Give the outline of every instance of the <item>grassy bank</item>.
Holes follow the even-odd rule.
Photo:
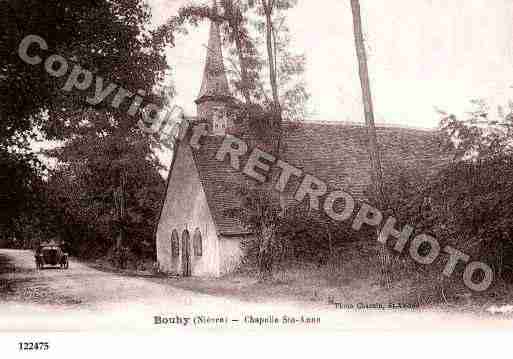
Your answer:
[[[486,309],[493,305],[500,306],[513,302],[513,285],[500,282],[484,293],[472,292],[465,288],[458,274],[450,279],[444,277],[438,267],[420,266],[413,263],[409,259],[393,260],[390,275],[391,281],[388,287],[381,282],[381,270],[378,259],[377,246],[372,242],[352,243],[341,249],[328,263],[321,265],[312,263],[289,262],[276,265],[272,278],[261,282],[253,268],[243,267],[237,271],[219,278],[186,278],[154,272],[151,261],[140,261],[129,264],[127,269],[121,270],[105,259],[87,263],[94,268],[124,275],[146,277],[153,281],[164,282],[179,288],[216,296],[231,297],[253,302],[292,301],[294,302],[326,305],[337,303],[344,305],[373,304],[394,304],[425,309],[457,311],[466,311],[478,314],[485,313]]]

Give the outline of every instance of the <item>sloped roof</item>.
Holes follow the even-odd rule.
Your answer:
[[[218,232],[224,234],[239,234],[250,233],[234,218],[225,214],[226,210],[240,207],[240,199],[239,190],[242,186],[250,186],[255,184],[255,181],[245,175],[240,171],[233,169],[229,163],[217,161],[215,157],[225,137],[217,136],[208,136],[201,139],[201,147],[197,150],[193,149],[193,154],[200,179],[202,183],[210,210],[214,221],[217,227]]]
[[[200,102],[205,98],[213,97],[214,98],[230,98],[231,96],[224,64],[223,59],[219,25],[217,22],[212,21],[211,24],[204,71],[201,87],[196,103]]]
[[[363,192],[371,182],[371,170],[369,156],[367,148],[367,128],[361,125],[328,123],[301,123],[298,128],[285,131],[282,147],[283,154],[282,159],[292,165],[301,169],[306,173],[313,175],[327,183],[329,188],[346,190],[359,199],[363,199]],[[400,127],[377,127],[377,135],[380,148],[382,165],[384,173],[398,165],[407,166],[414,164],[430,168],[439,165],[442,161],[443,155],[439,145],[435,131],[415,129]]]
[[[370,164],[366,144],[366,128],[359,125],[350,125],[342,123],[319,123],[305,122],[298,125],[286,124],[281,149],[280,159],[326,182],[329,188],[346,190],[358,199],[363,199],[363,192],[370,183]],[[211,212],[219,233],[227,235],[244,234],[248,232],[236,220],[227,215],[226,210],[240,207],[240,187],[255,185],[256,181],[231,167],[228,160],[220,162],[214,158],[224,139],[218,136],[207,136],[200,141],[201,148],[192,151]],[[436,132],[432,131],[394,127],[377,127],[377,133],[382,155],[384,171],[392,165],[400,163],[406,166],[414,163],[430,168],[444,162],[442,153],[439,148],[436,136]],[[288,186],[295,190],[300,180],[292,180]],[[241,158],[244,166],[246,157]]]

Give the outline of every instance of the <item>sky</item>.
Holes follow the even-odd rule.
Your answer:
[[[427,128],[437,127],[439,119],[436,108],[460,115],[469,110],[469,100],[483,97],[494,107],[513,98],[513,20],[513,2],[506,0],[361,0],[362,11],[376,121],[383,124]],[[364,122],[352,25],[352,18],[349,0],[299,0],[297,7],[289,11],[288,24],[291,30],[293,51],[306,54],[307,66],[305,76],[307,87],[312,97],[309,104],[312,114],[307,120]],[[187,115],[195,115],[194,101],[200,88],[208,36],[208,23],[198,28],[192,28],[188,35],[180,35],[174,48],[166,48],[166,56],[171,69],[169,75],[178,93],[173,102],[184,108]],[[179,7],[192,1],[176,0],[147,0],[153,11],[153,25],[157,26],[176,13]]]

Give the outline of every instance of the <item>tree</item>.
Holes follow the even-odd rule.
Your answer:
[[[138,257],[149,256],[153,251],[153,232],[164,191],[164,181],[159,174],[160,165],[157,158],[149,150],[150,138],[142,136],[135,130],[128,134],[119,132],[100,137],[91,130],[72,140],[66,146],[46,152],[59,160],[59,165],[50,175],[47,186],[51,213],[57,213],[53,230],[58,231],[64,230],[63,236],[74,241],[70,244],[75,255],[94,257],[104,255],[109,249],[117,247],[116,238],[120,229],[125,233],[122,246],[130,248]],[[123,178],[124,180],[123,194],[125,205],[125,213],[123,217],[118,216],[115,195]],[[96,116],[101,117],[101,113],[90,113],[90,117]]]
[[[167,20],[165,24],[159,27],[156,32],[156,37],[161,44],[173,41],[177,33],[187,33],[186,24],[196,26],[205,19],[219,23],[224,34],[225,44],[235,45],[234,52],[238,62],[232,69],[238,69],[237,74],[238,79],[235,86],[237,90],[241,92],[247,106],[252,102],[251,95],[254,80],[258,75],[258,70],[259,64],[251,61],[257,52],[253,40],[249,34],[247,23],[247,13],[254,5],[250,2],[235,0],[220,0],[220,9],[217,0],[214,0],[212,8],[206,5],[197,5],[193,4],[185,6],[179,9],[178,14]]]
[[[511,172],[513,157],[512,147],[513,131],[513,102],[509,102],[506,110],[500,105],[495,112],[484,100],[471,100],[472,108],[464,118],[439,110],[441,116],[440,127],[443,136],[442,140],[453,154],[453,163],[444,169],[433,184],[433,202],[436,207],[435,218],[442,236],[449,241],[456,242],[468,252],[485,259],[492,265],[498,278],[506,279],[505,273],[513,280],[512,268],[507,265],[513,258],[513,247],[510,243],[513,213],[511,194],[513,174]]]
[[[511,193],[513,186],[513,154],[511,150],[511,114],[502,108],[494,111],[482,100],[472,101],[473,108],[463,119],[443,111],[438,111],[442,117],[440,124],[442,149],[447,160],[435,168],[426,168],[425,165],[391,166],[384,171],[385,205],[384,209],[396,218],[398,227],[407,224],[415,228],[412,237],[419,233],[427,233],[436,237],[442,247],[449,245],[470,256],[469,260],[478,260],[491,265],[497,277],[506,280],[513,280],[513,269],[508,264],[513,258],[513,247],[511,243],[513,211]],[[439,273],[441,269],[436,264],[428,269]]]
[[[141,0],[128,1],[121,0],[63,1],[9,0],[1,11],[7,11],[0,18],[5,31],[0,42],[0,52],[6,56],[0,65],[0,151],[30,155],[31,140],[38,135],[46,139],[63,141],[63,147],[45,153],[60,160],[56,170],[50,171],[41,196],[45,198],[47,211],[51,216],[41,215],[46,232],[64,230],[69,238],[77,242],[74,249],[78,254],[88,253],[84,248],[103,249],[98,238],[110,241],[113,220],[109,214],[113,207],[112,188],[119,183],[119,172],[126,171],[135,183],[129,185],[129,199],[132,212],[130,231],[139,233],[143,240],[135,244],[150,240],[156,205],[161,197],[162,185],[152,148],[159,145],[155,138],[145,136],[135,125],[142,117],[141,110],[132,116],[126,113],[132,103],[129,99],[114,106],[114,99],[121,87],[133,94],[143,94],[142,109],[147,103],[158,105],[162,103],[155,89],[162,79],[167,67],[162,49],[155,42],[157,34],[148,31],[150,16],[149,7]],[[102,78],[104,89],[110,82],[116,88],[101,102],[95,105],[85,100],[93,96],[98,82],[93,81],[88,89],[81,91],[62,91],[69,74],[58,78],[51,76],[42,65],[27,65],[18,54],[19,43],[29,34],[40,36],[48,43],[48,51],[41,50],[41,57],[57,54],[66,59],[70,67],[76,64],[90,71],[94,79]],[[2,191],[9,193],[10,189],[2,186]],[[18,161],[19,168],[23,168],[23,161]]]
[[[42,185],[38,172],[45,169],[36,156],[30,154],[22,153],[10,152],[0,148],[0,236],[12,237],[13,235],[19,240],[23,242],[29,237],[28,229],[35,224],[35,220],[29,220],[36,217],[41,203],[40,192]]]
[[[84,99],[94,91],[94,85],[86,91],[61,91],[67,76],[56,78],[49,75],[42,66],[27,65],[18,54],[18,46],[25,36],[32,34],[42,37],[48,44],[48,55],[56,53],[104,78],[134,93],[138,90],[144,90],[150,97],[153,86],[161,80],[166,64],[162,51],[153,46],[153,39],[146,29],[150,19],[149,9],[143,1],[99,0],[86,2],[77,0],[69,1],[55,0],[47,1],[24,0],[20,1],[9,0],[2,10],[8,12],[1,17],[5,31],[0,42],[0,52],[7,55],[1,65],[0,99],[2,104],[0,108],[0,146],[21,145],[21,138],[32,135],[34,129],[38,129],[51,139],[63,139],[69,116],[90,106]],[[108,108],[116,119],[128,127],[137,122],[137,115],[133,120],[126,115],[127,103],[116,109],[106,104],[111,102],[106,100],[96,107]]]
[[[291,121],[301,121],[308,117],[307,103],[310,96],[307,90],[303,75],[305,70],[306,58],[303,54],[296,54],[291,51],[291,36],[290,31],[287,25],[287,11],[296,5],[298,1],[281,1],[273,3],[275,7],[272,18],[272,48],[273,52],[275,76],[277,84],[277,90],[281,113],[282,120]],[[267,94],[268,90],[271,86],[270,79],[265,80],[264,76],[255,77],[254,96],[266,108],[273,109],[273,96]],[[260,37],[264,39],[263,43],[267,43],[267,21],[263,15],[264,20],[257,16],[252,22],[256,31],[256,41],[260,45],[261,42]],[[268,72],[271,76],[270,62],[261,59],[258,53],[253,56],[253,62],[261,64],[262,74]],[[262,13],[263,9],[257,9],[257,14]]]
[[[359,0],[350,0],[353,17],[355,44],[359,67],[359,74],[362,90],[362,98],[364,107],[365,121],[367,127],[368,149],[371,164],[372,174],[372,181],[374,186],[375,198],[377,202],[378,208],[382,207],[384,202],[383,185],[383,178],[380,155],[374,121],[374,116],[372,98],[369,79],[366,53],[363,36],[362,25]],[[380,257],[382,272],[382,281],[388,287],[390,282],[389,276],[390,256],[385,245],[380,245]]]
[[[513,100],[508,105],[507,111],[500,105],[495,113],[488,104],[483,99],[471,100],[473,109],[467,113],[467,118],[461,119],[454,115],[441,110],[438,111],[441,116],[440,128],[444,137],[444,142],[449,149],[454,150],[456,159],[469,159],[480,160],[493,157],[511,152],[512,148],[513,130]]]
[[[276,49],[275,33],[272,17],[276,6],[282,3],[275,0],[261,0],[261,4],[265,18],[266,24],[266,41],[267,53],[269,68],[269,75],[272,93],[273,101],[272,108],[277,120],[281,122],[281,108],[278,90],[277,75],[276,65],[277,61],[276,53],[275,49]]]
[[[280,225],[280,214],[281,209],[279,203],[273,195],[264,187],[257,187],[253,188],[238,188],[239,194],[242,200],[240,208],[231,208],[226,211],[228,215],[239,220],[243,226],[256,235],[257,241],[250,241],[249,247],[246,251],[246,258],[256,258],[259,276],[261,280],[267,280],[272,278],[275,248],[278,242],[276,234]]]
[[[297,1],[293,0],[270,1],[272,16],[272,56],[264,61],[261,52],[267,48],[260,49],[261,42],[267,42],[266,19],[261,2],[245,0],[221,0],[217,3],[221,6],[216,11],[205,5],[189,5],[181,8],[176,16],[172,17],[156,31],[158,39],[163,42],[168,38],[170,42],[178,33],[187,33],[186,24],[196,26],[202,21],[206,19],[219,22],[223,35],[223,45],[229,50],[226,58],[229,69],[228,73],[231,83],[246,104],[258,104],[267,112],[273,112],[275,107],[273,103],[279,103],[280,113],[288,120],[302,120],[306,115],[305,105],[309,97],[305,84],[301,79],[305,66],[305,56],[292,54],[289,49],[290,43],[290,34],[286,22],[286,11],[296,5]],[[271,86],[271,77],[266,80],[264,74],[273,66],[275,70],[269,71],[276,86]],[[278,98],[272,94],[281,94]],[[274,116],[263,116],[269,118]]]
[[[286,11],[292,8],[298,3],[294,0],[262,0],[257,2],[249,1],[250,7],[254,7],[256,14],[253,21],[256,31],[257,43],[260,36],[264,39],[264,51],[267,55],[267,61],[261,60],[258,52],[253,55],[253,63],[261,63],[261,69],[268,73],[268,81],[263,80],[263,76],[254,77],[255,99],[261,99],[260,103],[266,112],[267,124],[267,135],[271,140],[275,152],[279,154],[282,134],[282,120],[303,120],[306,114],[305,106],[309,96],[304,82],[295,80],[300,79],[304,71],[305,59],[304,55],[293,55],[290,51],[290,34],[286,22]],[[268,96],[266,88],[270,88],[271,96]]]
[[[229,34],[230,41],[235,43],[236,52],[238,57],[240,68],[240,82],[239,87],[245,100],[246,105],[250,105],[251,101],[250,88],[251,88],[250,81],[245,53],[249,50],[248,47],[252,48],[251,42],[248,38],[247,30],[244,21],[245,21],[241,9],[241,5],[238,1],[236,5],[233,0],[221,0],[221,3],[224,10],[224,17],[227,19],[230,31]]]

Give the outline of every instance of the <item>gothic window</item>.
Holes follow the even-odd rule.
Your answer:
[[[178,257],[179,255],[179,238],[178,233],[176,229],[173,229],[171,237],[171,251],[172,257]]]
[[[202,237],[199,228],[196,228],[194,233],[193,242],[194,251],[194,255],[200,257],[202,256]]]

